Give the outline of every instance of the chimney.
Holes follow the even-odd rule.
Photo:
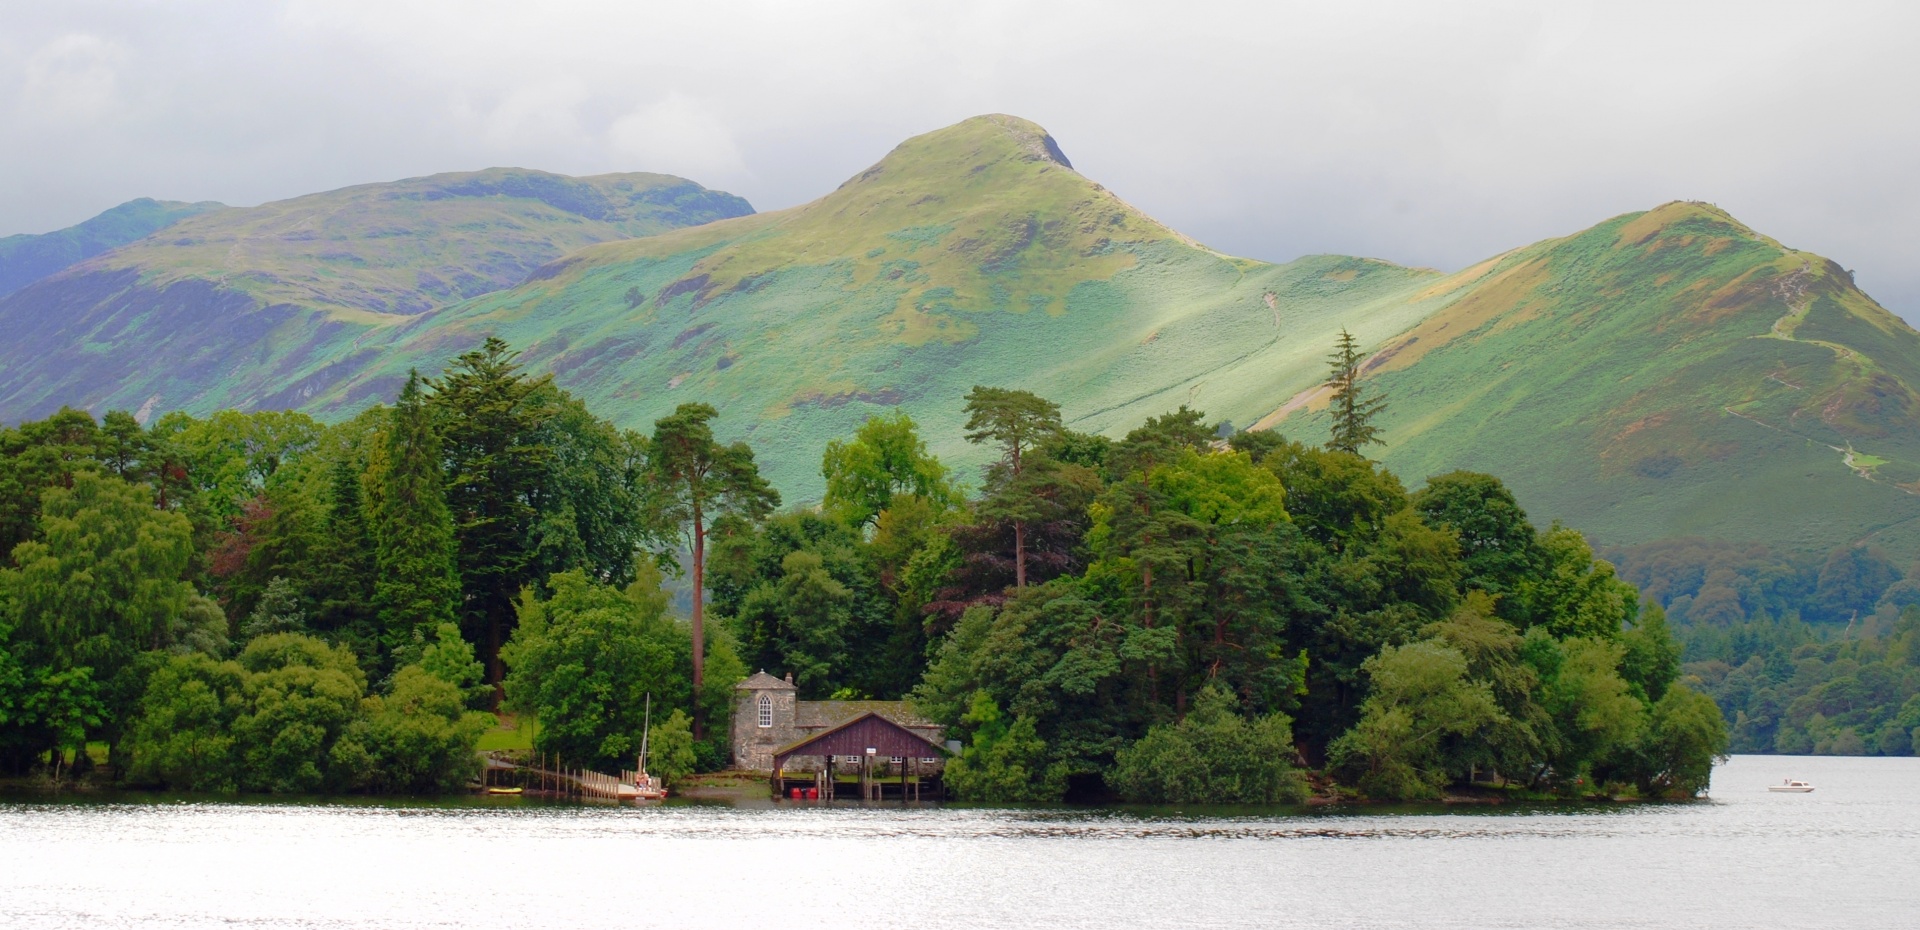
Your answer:
[[[790,671],[786,673],[785,680],[786,684],[793,685],[793,673]]]

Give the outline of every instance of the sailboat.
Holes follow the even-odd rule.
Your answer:
[[[627,791],[621,791],[622,799],[643,800],[659,800],[667,796],[664,787],[659,778],[651,776],[647,773],[647,759],[650,735],[651,692],[648,692],[643,727],[643,737],[630,797]]]

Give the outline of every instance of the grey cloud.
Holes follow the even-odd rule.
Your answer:
[[[1312,252],[1355,253],[1445,268],[1675,198],[1710,200],[1790,245],[1835,257],[1890,308],[1920,320],[1916,184],[1909,175],[1920,149],[1920,123],[1910,118],[1920,70],[1904,45],[1920,23],[1920,9],[1893,3],[1131,3],[509,3],[492,0],[229,0],[41,3],[0,0],[0,172],[0,233],[54,229],[133,196],[250,203],[371,180],[505,164],[571,172],[665,170],[737,192],[767,210],[818,197],[902,138],[982,112],[1013,112],[1049,126],[1079,168],[1164,220],[1223,250],[1277,261]]]

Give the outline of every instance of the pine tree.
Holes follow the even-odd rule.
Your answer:
[[[1047,441],[1061,436],[1064,430],[1058,405],[1029,392],[976,385],[966,397],[966,439],[973,444],[994,444],[1001,450],[1001,459],[989,467],[981,515],[1008,521],[1014,530],[1015,588],[1024,588],[1027,580],[1027,527],[1044,513],[1046,501],[1057,492],[1050,469],[1029,469],[1030,452]]]
[[[691,635],[694,706],[693,731],[696,739],[704,738],[704,719],[697,699],[703,693],[705,653],[704,610],[707,534],[715,519],[730,514],[753,520],[762,519],[779,506],[780,496],[760,475],[750,447],[740,441],[723,447],[714,438],[709,423],[718,413],[709,404],[681,404],[672,415],[656,421],[650,465],[667,521],[683,529],[690,553],[692,574]]]
[[[417,372],[412,372],[397,400],[385,429],[374,439],[365,484],[369,529],[374,545],[375,576],[373,597],[385,667],[396,665],[394,652],[408,648],[444,623],[454,622],[460,595],[452,520],[444,496],[439,445]]]
[[[1385,443],[1379,436],[1381,429],[1373,424],[1373,419],[1385,409],[1386,396],[1371,393],[1361,385],[1359,379],[1364,358],[1359,353],[1356,340],[1343,327],[1334,351],[1328,358],[1331,374],[1325,385],[1335,390],[1330,406],[1333,422],[1328,448],[1357,455],[1368,445]]]
[[[369,529],[363,482],[367,469],[359,454],[348,449],[331,464],[329,476],[329,496],[315,568],[318,583],[308,591],[317,603],[314,627],[349,644],[358,654],[372,656],[377,650],[378,633],[373,602],[376,548]]]
[[[553,451],[539,440],[541,427],[555,412],[544,399],[550,376],[528,378],[517,363],[517,355],[503,340],[489,335],[481,348],[461,355],[435,384],[430,402],[441,439],[446,478],[445,497],[453,519],[466,628],[480,647],[490,683],[504,678],[498,653],[515,621],[514,599],[525,585],[547,579],[535,561],[536,527],[542,516],[536,505],[546,490]]]

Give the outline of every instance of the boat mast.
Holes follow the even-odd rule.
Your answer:
[[[647,772],[647,765],[648,743],[650,735],[650,716],[651,694],[647,691],[646,698],[645,713],[643,725],[643,739],[639,757],[641,775],[645,776]]]

